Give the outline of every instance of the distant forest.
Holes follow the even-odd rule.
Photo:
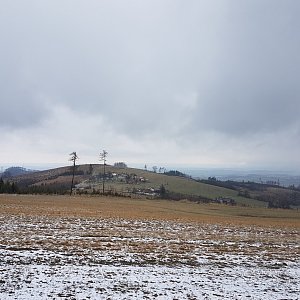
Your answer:
[[[12,183],[8,181],[4,181],[1,177],[0,179],[0,193],[8,193],[8,194],[12,193],[16,193],[18,192],[18,188],[16,184],[13,181]]]

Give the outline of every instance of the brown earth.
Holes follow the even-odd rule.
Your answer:
[[[300,228],[300,210],[271,209],[234,206],[229,206],[217,204],[200,204],[184,201],[148,200],[111,197],[73,196],[23,195],[0,195],[0,213],[10,215],[39,216],[58,217],[56,216],[91,218],[115,218],[136,219],[159,220],[171,220],[183,222],[214,223],[233,225],[249,225],[268,226]]]

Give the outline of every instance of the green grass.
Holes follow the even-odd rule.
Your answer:
[[[168,191],[188,195],[193,195],[200,196],[211,199],[214,199],[218,197],[228,197],[233,199],[240,205],[244,205],[254,207],[266,207],[266,203],[264,202],[239,196],[237,191],[216,186],[203,183],[187,178],[174,176],[170,176],[166,175],[138,169],[131,168],[121,169],[108,166],[106,168],[107,172],[135,174],[139,177],[143,177],[149,180],[145,183],[140,183],[136,185],[129,184],[123,183],[117,183],[107,182],[107,186],[119,191],[128,189],[132,189],[133,187],[140,188],[159,188],[163,184]],[[95,172],[103,173],[103,166],[97,166],[94,168]]]

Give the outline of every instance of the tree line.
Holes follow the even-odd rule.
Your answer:
[[[0,178],[0,193],[5,193],[9,194],[16,193],[18,192],[18,188],[16,184],[14,182],[4,181],[3,178]]]

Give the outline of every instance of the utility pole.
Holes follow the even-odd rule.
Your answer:
[[[103,179],[102,188],[102,192],[104,195],[105,187],[105,177],[106,175],[105,170],[106,162],[106,158],[108,154],[108,152],[104,150],[100,153],[100,159],[98,160],[103,161]]]
[[[72,181],[70,191],[70,197],[72,194],[73,186],[74,182],[75,170],[76,160],[77,160],[80,158],[78,157],[76,152],[73,152],[69,154],[71,156],[69,160],[70,161],[74,162],[73,163],[72,172],[73,170],[72,175]]]

